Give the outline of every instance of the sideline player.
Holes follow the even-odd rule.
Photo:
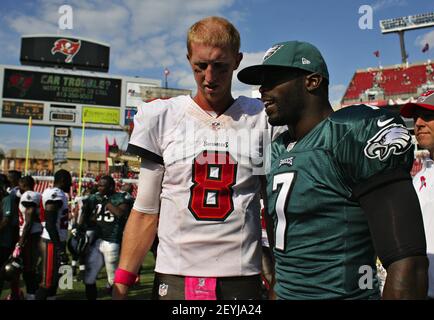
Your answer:
[[[43,228],[40,244],[40,248],[42,255],[42,277],[40,286],[36,293],[36,300],[54,300],[58,288],[59,272],[61,254],[65,252],[66,248],[66,243],[68,232],[68,198],[67,193],[69,193],[72,182],[71,174],[67,171],[63,169],[56,171],[54,177],[54,184],[53,188],[47,188],[42,195],[42,200],[41,221]]]
[[[34,179],[30,176],[25,176],[19,179],[19,186],[21,194],[19,205],[19,233],[20,237],[18,242],[17,242],[13,253],[13,257],[21,257],[23,260],[23,278],[26,285],[26,300],[35,300],[35,295],[39,285],[37,277],[37,264],[40,257],[39,243],[42,230],[42,226],[40,220],[40,212],[41,194],[37,192],[33,191],[35,183]]]
[[[110,289],[113,284],[115,270],[118,266],[119,258],[120,246],[125,225],[131,206],[131,197],[129,193],[125,192],[115,192],[115,180],[110,176],[102,176],[98,183],[98,192],[84,201],[83,214],[83,218],[95,217],[96,233],[98,238],[90,247],[86,259],[86,264],[84,280],[86,288],[86,296],[88,300],[97,300],[97,293],[96,280],[99,272],[103,266],[105,266],[108,282]]]
[[[241,97],[234,99],[231,92],[232,77],[242,58],[239,33],[228,20],[218,17],[209,17],[196,22],[189,30],[187,40],[187,57],[192,69],[197,86],[197,92],[194,98],[182,96],[164,100],[156,100],[139,108],[134,120],[134,129],[127,151],[140,155],[142,160],[137,197],[125,230],[119,267],[116,272],[113,298],[118,299],[126,298],[128,287],[134,283],[138,269],[151,246],[158,228],[159,243],[155,269],[158,283],[158,298],[171,300],[261,299],[261,273],[260,177],[255,174],[255,165],[261,157],[260,149],[263,145],[263,134],[270,132],[262,103],[256,99]]]
[[[364,299],[379,298],[378,282],[375,273],[376,252],[387,270],[388,275],[383,293],[384,299],[422,299],[426,297],[427,287],[427,267],[426,248],[422,217],[419,204],[411,182],[410,171],[413,161],[413,150],[410,134],[399,116],[381,109],[364,105],[350,106],[334,113],[328,99],[329,75],[325,61],[317,48],[306,42],[290,41],[277,44],[268,50],[261,65],[251,66],[239,71],[238,79],[246,84],[260,85],[261,97],[272,125],[288,125],[289,130],[281,135],[272,143],[271,170],[267,177],[268,211],[272,218],[275,232],[270,238],[274,240],[275,270],[276,279],[275,292],[280,299]],[[359,271],[367,268],[373,276],[372,287],[360,285],[362,275]]]
[[[401,112],[402,116],[414,119],[414,130],[417,141],[420,147],[425,149],[429,152],[429,156],[424,159],[422,169],[413,178],[413,184],[419,199],[422,211],[427,245],[427,255],[429,260],[428,279],[429,277],[428,296],[430,299],[434,299],[434,207],[434,114],[434,91],[427,91],[419,97],[415,103],[408,103],[402,107]]]
[[[0,260],[4,260],[2,264],[5,263],[12,253],[15,245],[19,238],[19,226],[18,209],[21,193],[20,193],[18,183],[21,176],[21,172],[14,170],[10,170],[7,175],[7,195],[2,200],[2,218],[0,222],[0,240],[2,243],[0,246],[1,255]],[[23,294],[20,288],[19,281],[19,277],[10,280],[10,289],[11,293],[7,296],[6,300],[23,300]],[[0,290],[3,286],[3,282],[0,278]]]

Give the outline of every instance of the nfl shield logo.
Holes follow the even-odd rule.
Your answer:
[[[167,294],[168,289],[168,285],[164,283],[161,283],[159,287],[159,296],[166,296]]]
[[[205,284],[205,278],[199,278],[198,285],[198,286],[203,287]]]
[[[213,122],[211,125],[213,130],[219,130],[221,128],[221,124],[218,122]]]

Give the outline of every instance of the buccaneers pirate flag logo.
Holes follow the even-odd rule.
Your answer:
[[[56,54],[58,52],[65,55],[66,57],[65,62],[67,63],[71,63],[73,58],[78,52],[80,49],[81,45],[81,41],[79,40],[76,42],[66,39],[60,39],[56,40],[52,49],[51,50],[52,55]]]

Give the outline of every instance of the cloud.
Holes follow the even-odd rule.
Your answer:
[[[258,52],[248,53],[243,53],[243,58],[238,69],[235,71],[232,82],[233,96],[236,97],[239,95],[243,95],[251,97],[251,92],[253,87],[240,82],[237,77],[238,72],[247,67],[252,65],[261,64],[265,53],[265,51]]]
[[[181,87],[186,83],[195,85],[180,69],[187,71],[189,67],[185,60],[185,40],[188,28],[192,23],[206,16],[213,15],[224,16],[223,12],[228,11],[236,0],[189,0],[188,5],[184,1],[178,0],[157,1],[153,0],[120,0],[113,2],[108,2],[101,0],[75,0],[71,5],[73,12],[73,31],[64,30],[59,33],[74,35],[92,39],[110,44],[111,50],[111,67],[116,69],[116,73],[130,73],[145,74],[146,70],[154,71],[168,67],[171,71],[171,80],[180,80],[172,87]],[[25,10],[9,12],[7,17],[3,18],[5,28],[20,35],[27,34],[58,33],[59,7],[64,4],[64,0],[40,0],[32,3],[25,3]],[[230,10],[230,16],[240,21],[245,14],[236,10]],[[0,32],[0,45],[3,49],[9,41]],[[17,45],[8,49],[16,55]],[[175,76],[174,73],[179,71],[179,75]]]
[[[329,96],[330,104],[331,102],[333,108],[339,107],[340,105],[341,100],[344,94],[347,87],[346,85],[342,84],[339,84],[335,85],[331,85],[329,88]]]
[[[427,42],[429,45],[430,49],[434,48],[434,31],[431,31],[423,35],[417,37],[415,41],[415,45],[421,49],[422,51],[422,49],[425,45]]]
[[[84,150],[88,152],[105,152],[105,138],[107,138],[110,144],[112,143],[115,138],[117,143],[121,149],[125,150],[127,146],[128,138],[127,133],[123,132],[114,132],[104,131],[104,132],[93,130],[85,130],[85,137]],[[80,151],[81,145],[81,130],[74,130],[72,140],[72,151]]]
[[[373,10],[375,11],[379,11],[388,8],[398,6],[407,6],[408,4],[407,0],[380,0],[371,5]]]

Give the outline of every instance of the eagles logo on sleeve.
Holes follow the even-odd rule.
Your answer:
[[[367,144],[364,149],[365,154],[368,158],[373,159],[377,158],[381,161],[387,160],[391,154],[398,155],[404,154],[412,145],[411,136],[407,128],[401,124],[392,123],[379,131],[375,136],[368,140]]]

